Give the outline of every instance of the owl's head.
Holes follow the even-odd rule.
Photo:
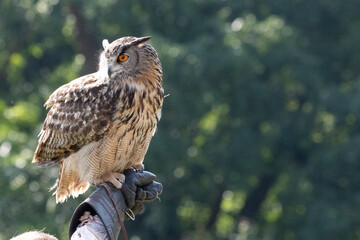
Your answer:
[[[99,71],[100,71],[108,75],[109,78],[114,79],[121,79],[128,76],[134,76],[152,68],[159,66],[159,69],[161,69],[160,62],[157,54],[154,48],[146,42],[152,37],[144,37],[140,38],[132,37],[124,37],[116,40],[111,43],[109,43],[107,39],[104,39],[102,43],[104,50],[100,56],[99,67]]]

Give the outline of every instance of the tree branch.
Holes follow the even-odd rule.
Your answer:
[[[213,227],[216,222],[218,215],[219,214],[222,200],[223,193],[225,189],[224,185],[222,184],[218,185],[217,184],[217,188],[212,200],[212,205],[211,203],[212,208],[211,211],[211,215],[205,227],[207,231],[210,231]]]
[[[75,16],[76,20],[77,34],[77,38],[78,46],[81,52],[85,57],[85,69],[87,73],[95,72],[97,67],[96,54],[98,50],[95,37],[93,35],[86,27],[86,21],[83,15],[75,5],[76,4],[70,4],[69,9],[70,7],[70,12]]]
[[[244,206],[240,212],[237,217],[237,221],[240,222],[241,218],[245,217],[250,219],[254,217],[258,211],[263,201],[264,201],[269,190],[273,185],[275,183],[276,177],[275,175],[271,175],[267,174],[269,175],[264,175],[260,180],[259,184],[258,185],[250,194],[247,198],[245,203]]]

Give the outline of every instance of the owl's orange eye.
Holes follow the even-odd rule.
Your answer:
[[[122,55],[119,55],[118,59],[120,62],[124,62],[128,60],[129,56],[124,54],[120,54]]]

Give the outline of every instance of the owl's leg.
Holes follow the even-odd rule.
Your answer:
[[[139,172],[143,172],[145,168],[144,164],[132,164],[131,167],[132,167],[134,171]]]
[[[122,181],[123,183],[125,179],[125,175],[120,173],[111,173],[103,179],[103,182],[109,182],[113,184],[116,188],[120,189],[122,186]]]

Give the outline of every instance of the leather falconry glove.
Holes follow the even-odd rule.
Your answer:
[[[115,188],[111,183],[104,183],[108,186],[100,186],[83,202],[77,207],[71,219],[68,233],[69,239],[76,230],[79,224],[81,223],[80,218],[86,211],[90,212],[92,216],[98,215],[100,218],[107,232],[109,239],[114,240],[118,239],[118,236],[121,230],[121,222],[128,218],[134,218],[133,214],[139,214],[143,209],[143,201],[154,201],[162,192],[163,188],[161,183],[154,181],[156,177],[153,173],[146,171],[139,172],[141,171],[126,170],[123,174],[125,175],[125,181],[120,189]],[[119,221],[118,212],[121,218]],[[116,206],[113,204],[117,205],[118,211],[116,210]],[[109,190],[112,193],[109,195]]]

